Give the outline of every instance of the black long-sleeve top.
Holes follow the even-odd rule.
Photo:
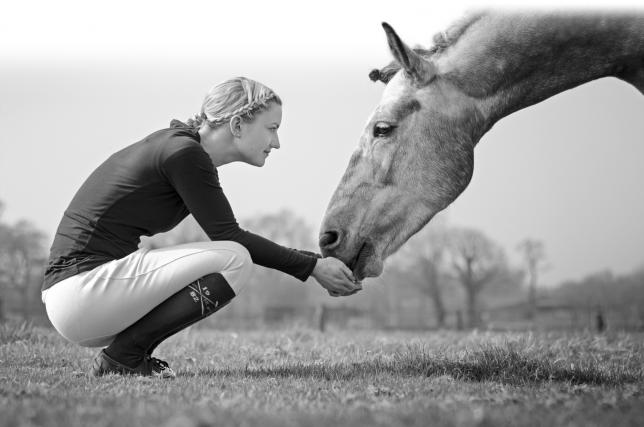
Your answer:
[[[316,265],[316,257],[296,250],[284,247],[239,227],[229,203],[219,183],[217,171],[201,144],[199,133],[177,121],[173,121],[170,128],[160,130],[112,155],[91,174],[80,188],[65,211],[53,241],[42,289],[47,289],[62,280],[110,261],[124,257],[137,250],[141,235],[149,236],[172,229],[188,215],[192,214],[211,240],[229,240],[237,242],[247,248],[254,263],[281,271],[302,280],[308,278]]]

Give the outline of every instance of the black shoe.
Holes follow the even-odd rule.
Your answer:
[[[161,378],[175,378],[176,374],[174,372],[165,361],[146,355],[141,363],[137,366],[133,368],[128,367],[108,356],[103,349],[94,359],[90,372],[91,375],[97,377],[108,374],[131,375],[151,376]]]

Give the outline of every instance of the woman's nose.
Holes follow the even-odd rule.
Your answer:
[[[280,147],[279,137],[277,136],[276,135],[273,141],[272,140],[271,147],[272,147],[276,149],[279,149]]]

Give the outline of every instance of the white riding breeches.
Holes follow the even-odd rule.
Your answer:
[[[237,296],[249,279],[252,271],[252,263],[249,252],[240,244],[230,241],[212,241],[191,243],[156,249],[140,249],[121,259],[110,261],[93,269],[62,280],[41,294],[49,319],[58,332],[69,341],[87,347],[100,347],[109,345],[116,335],[134,323],[165,300],[191,283],[208,274],[221,273]]]

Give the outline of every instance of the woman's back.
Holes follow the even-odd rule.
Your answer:
[[[84,268],[99,265],[109,260],[122,258],[138,248],[140,236],[146,236],[170,230],[186,217],[189,213],[182,199],[170,182],[167,172],[168,165],[178,156],[189,155],[196,158],[197,162],[208,162],[204,166],[214,172],[211,183],[218,185],[216,172],[205,152],[199,157],[199,135],[187,128],[174,127],[161,130],[113,154],[90,175],[79,189],[66,210],[57,230],[52,246],[44,288],[63,278],[59,275],[82,264]]]

